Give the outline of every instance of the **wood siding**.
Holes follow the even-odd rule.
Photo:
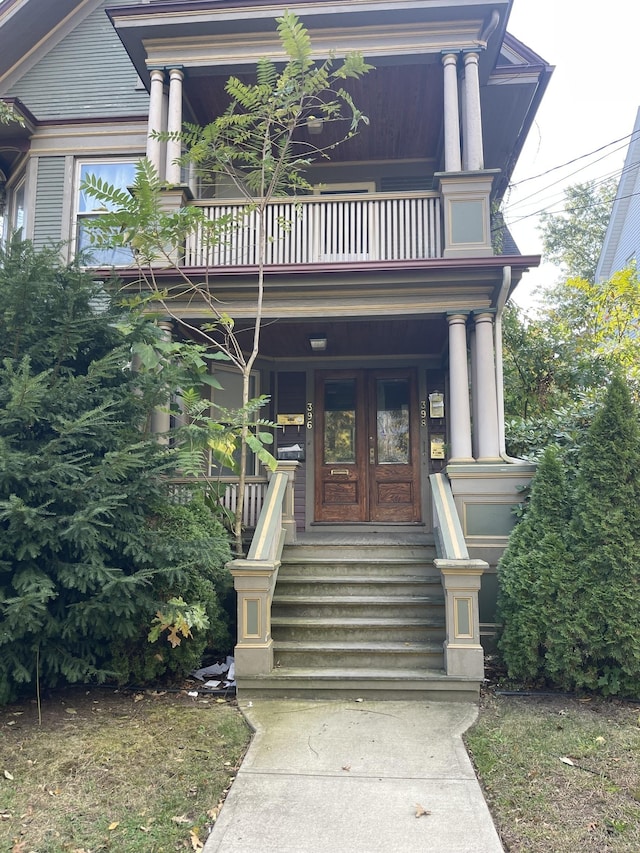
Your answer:
[[[62,237],[62,218],[65,184],[65,157],[41,157],[38,161],[36,200],[33,239],[35,247],[40,248],[51,242],[58,243]]]
[[[39,120],[78,118],[110,117],[147,114],[148,109],[148,95],[144,89],[136,89],[137,75],[120,41],[106,15],[105,9],[114,3],[106,0],[17,82],[8,94],[19,97]],[[119,0],[120,6],[133,0]]]

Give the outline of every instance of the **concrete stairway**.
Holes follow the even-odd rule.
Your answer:
[[[444,699],[477,697],[478,682],[447,677],[443,668],[443,643],[445,636],[444,597],[439,575],[432,563],[436,552],[429,546],[399,545],[321,545],[293,545],[285,548],[274,595],[271,620],[275,667],[271,675],[240,679],[237,684],[244,697],[253,692],[271,696],[318,697],[416,698],[421,695]]]

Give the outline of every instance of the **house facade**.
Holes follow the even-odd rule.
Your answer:
[[[640,109],[637,114],[619,183],[596,272],[596,283],[610,279],[614,273],[636,263],[640,255]]]
[[[533,469],[505,455],[501,368],[501,318],[503,307],[523,275],[540,260],[520,253],[494,216],[553,69],[506,30],[513,0],[351,0],[345,3],[299,0],[280,6],[260,0],[158,0],[118,3],[113,0],[6,0],[0,4],[0,37],[7,48],[0,59],[0,97],[12,103],[25,124],[0,126],[0,177],[5,185],[4,235],[17,228],[37,245],[62,242],[69,256],[87,244],[82,220],[99,214],[79,188],[89,172],[126,188],[139,158],[146,155],[176,192],[177,204],[199,204],[213,220],[242,204],[226,185],[202,186],[180,171],[175,144],[158,142],[153,131],[179,131],[183,121],[204,124],[225,108],[224,83],[231,72],[249,80],[259,56],[281,57],[274,21],[286,8],[296,13],[309,31],[316,57],[358,49],[376,69],[348,89],[370,123],[326,159],[310,166],[306,175],[315,192],[273,204],[273,221],[290,220],[289,230],[269,245],[261,347],[252,390],[271,396],[269,415],[279,424],[276,441],[288,479],[285,525],[289,542],[338,541],[346,548],[439,543],[439,568],[446,594],[449,673],[455,670],[456,649],[467,643],[477,661],[481,636],[494,630],[495,568],[513,523],[512,507]],[[205,276],[237,326],[253,321],[256,257],[249,226],[212,252],[190,240],[182,262],[191,277]],[[274,668],[271,620],[272,574],[261,593],[241,565],[235,573],[245,651],[262,649],[257,675]],[[232,405],[238,395],[238,377],[222,370],[219,402]],[[251,472],[247,505],[261,507],[265,479],[258,468]],[[472,570],[458,595],[448,561],[468,560]],[[127,266],[127,256],[96,258],[96,266]],[[198,306],[185,303],[181,316],[198,325]],[[331,128],[309,126],[305,131],[317,140]],[[178,332],[168,321],[166,334]]]

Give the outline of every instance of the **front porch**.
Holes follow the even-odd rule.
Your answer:
[[[469,557],[448,479],[442,474],[432,476],[435,535],[398,530],[374,531],[364,525],[359,533],[334,527],[298,534],[293,519],[293,470],[273,474],[247,558],[229,563],[238,596],[238,641],[235,649],[237,684],[244,698],[259,693],[274,696],[414,697],[421,695],[442,699],[477,697],[484,674],[484,655],[480,640],[479,594],[482,574],[490,568],[485,561]]]

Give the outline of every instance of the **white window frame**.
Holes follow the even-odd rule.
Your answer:
[[[105,212],[98,209],[80,211],[82,174],[83,169],[92,165],[98,167],[114,165],[131,165],[135,168],[139,160],[139,156],[105,157],[78,157],[75,162],[74,191],[72,233],[72,244],[74,256],[80,249],[80,226],[83,219],[93,219]],[[90,262],[89,267],[112,267],[126,268],[133,265],[133,259],[129,256],[126,260],[116,261],[110,259],[103,262]],[[91,173],[90,167],[87,173]],[[123,252],[125,250],[113,250]]]

